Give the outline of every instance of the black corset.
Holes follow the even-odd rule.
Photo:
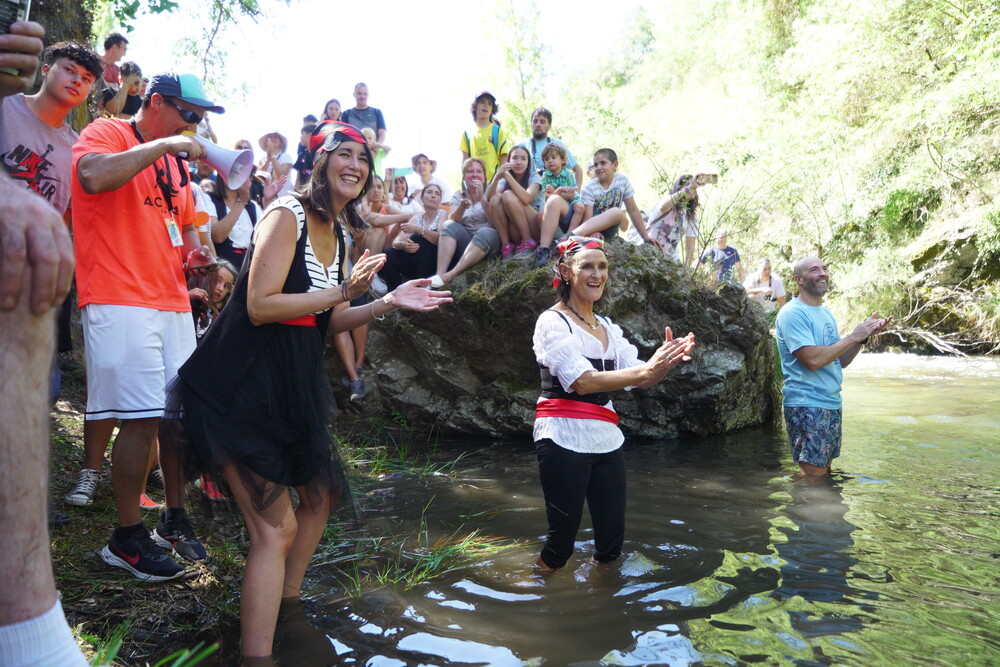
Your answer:
[[[586,394],[581,394],[565,391],[557,377],[552,374],[548,367],[538,364],[541,378],[541,397],[551,399],[565,399],[589,403],[602,406],[608,403],[610,399],[610,392],[601,392]],[[615,360],[595,359],[587,357],[587,359],[597,371],[610,370],[615,370],[616,366]]]

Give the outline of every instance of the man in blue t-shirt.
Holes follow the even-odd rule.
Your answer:
[[[528,149],[532,156],[532,169],[540,175],[545,169],[542,153],[548,144],[555,144],[562,147],[567,153],[567,167],[575,174],[577,193],[581,190],[583,183],[583,171],[567,146],[561,141],[553,137],[549,137],[552,121],[552,112],[543,107],[539,107],[531,115],[532,136],[519,143]]]
[[[793,460],[798,463],[803,474],[817,476],[828,474],[831,460],[839,455],[841,440],[841,398],[842,370],[850,364],[870,337],[882,331],[892,318],[882,318],[876,313],[860,324],[845,338],[841,338],[833,314],[821,304],[829,286],[829,274],[825,263],[817,257],[802,258],[794,267],[794,278],[799,290],[797,298],[792,299],[779,311],[775,325],[784,382],[784,413]]]

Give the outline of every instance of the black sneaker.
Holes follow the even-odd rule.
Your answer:
[[[188,572],[156,545],[145,530],[129,538],[122,539],[119,534],[119,530],[115,530],[107,546],[99,554],[107,564],[127,570],[139,579],[155,582],[171,581],[184,577]]]
[[[541,268],[546,266],[548,262],[550,255],[550,249],[547,247],[539,247],[537,251],[535,264],[536,268]]]
[[[61,528],[69,524],[72,520],[70,516],[64,512],[56,508],[50,500],[48,507],[48,518],[49,526],[53,528]]]
[[[365,385],[363,379],[359,378],[356,380],[351,381],[349,385],[350,389],[350,401],[358,401],[364,398],[365,394]]]
[[[157,465],[152,468],[147,479],[147,488],[151,488],[159,490],[165,490],[163,474],[161,467]]]
[[[201,562],[207,560],[207,553],[204,547],[195,535],[193,528],[187,515],[183,514],[169,521],[165,519],[165,512],[161,517],[157,527],[152,534],[153,541],[162,548],[173,552],[187,560]]]

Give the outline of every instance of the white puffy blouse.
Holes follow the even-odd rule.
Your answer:
[[[638,357],[638,349],[624,337],[622,329],[606,318],[598,316],[598,320],[608,333],[609,345],[604,350],[600,341],[570,317],[563,318],[556,310],[546,310],[537,319],[533,337],[533,349],[538,363],[548,368],[567,392],[572,392],[571,386],[585,372],[595,370],[588,358],[608,360],[607,370],[632,368],[643,363]],[[548,438],[563,448],[580,453],[604,453],[613,451],[622,445],[624,437],[617,425],[603,420],[556,417],[540,417],[535,420],[533,434],[534,442]],[[609,401],[604,407],[613,411],[613,403]]]

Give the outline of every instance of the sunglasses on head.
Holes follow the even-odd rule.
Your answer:
[[[198,124],[202,119],[202,115],[196,112],[184,108],[180,106],[171,98],[164,98],[167,103],[179,111],[181,117],[186,123],[193,124]]]
[[[605,244],[605,240],[591,237],[585,237],[576,235],[572,235],[568,238],[585,247],[589,249],[599,248],[603,248]]]

